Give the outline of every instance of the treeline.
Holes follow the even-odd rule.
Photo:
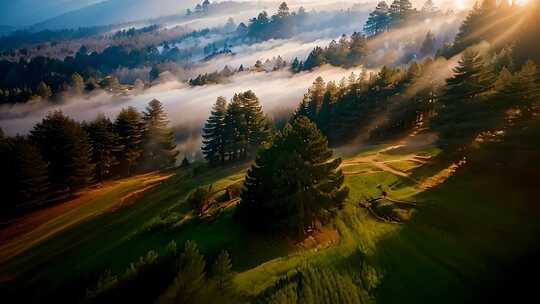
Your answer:
[[[230,77],[238,73],[245,72],[268,72],[281,70],[286,68],[288,64],[280,55],[271,59],[266,59],[265,61],[257,60],[253,66],[249,67],[244,67],[244,65],[240,65],[237,69],[233,69],[226,65],[221,71],[216,71],[209,73],[200,74],[196,77],[189,80],[189,84],[192,86],[200,86],[210,84],[214,84],[223,83],[227,82]]]
[[[405,69],[383,67],[378,74],[370,74],[364,73],[360,75],[351,74],[347,79],[343,79],[337,84],[333,82],[325,83],[322,78],[318,77],[305,95],[296,112],[296,116],[305,116],[316,122],[322,132],[328,136],[331,145],[345,144],[355,139],[357,134],[366,134],[366,140],[399,133],[409,129],[432,114],[434,97],[438,94],[439,87],[430,85],[414,86],[418,83],[436,84],[433,74],[424,72],[434,68],[434,63],[432,59],[428,59],[421,63],[414,63]],[[383,116],[384,119],[376,119]]]
[[[92,27],[73,29],[50,30],[36,31],[38,32],[28,30],[20,31],[16,31],[6,36],[0,38],[0,50],[4,52],[4,55],[8,55],[16,49],[26,45],[30,45],[44,43],[46,42],[57,43],[64,41],[84,38],[106,33],[110,31],[115,27],[111,26],[99,26],[97,27]]]
[[[427,0],[420,11],[414,8],[409,0],[394,0],[390,6],[384,1],[380,1],[374,10],[370,14],[363,28],[365,33],[370,37],[389,31],[390,29],[403,26],[414,21],[419,21],[435,17],[441,14],[441,12],[435,5],[432,0]]]
[[[25,102],[33,96],[41,96],[47,98],[64,91],[70,84],[72,75],[77,74],[85,79],[88,84],[87,88],[91,88],[97,83],[96,79],[107,79],[112,72],[120,67],[131,68],[146,66],[154,66],[160,63],[179,60],[185,56],[177,47],[167,49],[160,53],[156,47],[149,47],[141,49],[131,49],[125,46],[110,46],[100,53],[94,52],[90,53],[83,45],[74,57],[68,56],[64,60],[42,57],[35,57],[29,60],[22,60],[15,62],[0,60],[0,103],[6,103]],[[50,94],[42,94],[41,88],[46,87]]]
[[[368,51],[367,40],[364,35],[354,32],[349,39],[345,34],[338,41],[332,40],[328,46],[324,48],[317,46],[312,50],[305,61],[300,61],[296,57],[291,64],[291,71],[296,72],[311,70],[325,64],[330,64],[334,66],[338,66],[348,68],[361,64],[363,59],[368,55]]]
[[[457,69],[471,69],[475,71],[471,79],[456,78],[446,85],[437,78],[438,71],[442,66],[435,60],[428,58],[421,62],[413,62],[407,67],[394,68],[384,67],[377,74],[354,76],[337,84],[332,82],[325,84],[322,78],[317,79],[304,98],[297,111],[298,115],[306,116],[317,123],[332,145],[347,143],[361,137],[362,140],[375,140],[400,134],[417,126],[425,126],[430,122],[446,120],[446,123],[436,124],[442,133],[441,140],[449,144],[452,133],[462,135],[457,143],[462,144],[465,137],[482,132],[475,128],[494,119],[503,113],[493,114],[495,102],[491,103],[488,108],[480,110],[472,109],[488,103],[482,102],[471,103],[471,108],[466,110],[467,104],[457,106],[457,100],[448,105],[444,102],[462,98],[464,93],[471,88],[479,90],[475,96],[474,100],[482,100],[493,94],[496,83],[502,72],[509,79],[508,73],[519,73],[521,63],[530,69],[536,65],[532,62],[526,62],[526,54],[533,54],[532,50],[538,50],[538,44],[529,39],[523,39],[530,28],[513,26],[509,29],[516,35],[505,46],[495,45],[481,56],[477,54],[471,57],[470,51],[463,54],[462,65]],[[514,14],[525,10],[531,13],[519,15],[524,19],[519,25],[530,24],[540,15],[538,5],[523,8],[507,7],[502,3],[497,7],[490,1],[485,1],[481,6],[473,8],[471,15],[481,10],[498,16],[501,9],[507,9],[506,19],[515,20]],[[457,36],[454,45],[461,45],[463,37],[476,36],[472,33],[484,33],[487,24],[477,23],[472,27],[465,26],[471,22],[466,19],[461,34]],[[467,130],[461,130],[453,123],[474,113],[485,113],[491,119],[479,119],[475,122],[467,120]],[[454,107],[466,111],[455,117],[451,113],[447,119],[445,112]],[[430,49],[433,45],[428,41],[433,39],[428,32],[423,49]],[[480,41],[467,40],[466,46],[471,47]],[[490,35],[501,35],[506,38],[505,30],[501,30]],[[449,89],[456,85],[460,88],[453,91]],[[445,47],[437,53],[445,52]],[[533,81],[529,79],[521,82]],[[504,81],[500,80],[499,85]]]
[[[239,70],[232,70],[226,65],[221,71],[217,71],[210,73],[206,73],[198,75],[197,77],[189,80],[189,84],[192,86],[200,86],[210,84],[216,84],[225,82],[228,78]]]
[[[257,40],[280,39],[291,37],[299,31],[303,30],[304,23],[307,16],[307,14],[302,6],[297,12],[291,12],[287,4],[283,1],[280,5],[276,14],[269,16],[266,11],[261,12],[256,18],[250,19],[247,28],[247,35],[251,38]]]
[[[213,107],[210,115],[203,129],[203,142],[202,151],[206,160],[213,164],[223,164],[240,160],[244,160],[253,156],[259,146],[270,139],[272,132],[272,126],[269,120],[264,114],[258,98],[251,90],[245,92],[236,94],[228,104],[225,98],[219,97]]]
[[[0,142],[0,151],[3,170],[0,174],[1,182],[4,188],[3,194],[5,199],[1,208],[3,215],[70,195],[91,184],[115,176],[127,176],[139,171],[162,169],[174,166],[177,154],[174,133],[169,127],[164,109],[158,100],[152,100],[144,112],[140,113],[133,107],[124,108],[113,122],[100,114],[94,121],[79,123],[59,111],[48,114],[42,121],[35,125],[28,136],[6,137],[2,135]]]
[[[156,31],[160,29],[160,25],[155,24],[144,27],[140,28],[138,28],[132,27],[126,30],[127,29],[120,30],[114,33],[113,38],[114,39],[129,38],[133,38],[139,35],[149,33]]]
[[[152,250],[135,262],[130,264],[122,274],[113,274],[109,271],[105,271],[97,280],[96,284],[87,289],[85,303],[110,303],[120,301],[130,301],[140,303],[156,302],[161,303],[208,303],[212,302],[227,303],[234,303],[238,301],[238,297],[233,287],[233,275],[231,258],[226,251],[221,251],[210,264],[194,242],[188,240],[181,252],[177,247],[176,242],[171,241],[161,255]]]

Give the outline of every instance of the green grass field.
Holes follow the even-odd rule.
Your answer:
[[[14,279],[5,285],[13,291],[40,290],[38,295],[50,295],[63,291],[74,282],[90,282],[107,269],[119,274],[131,263],[150,250],[162,251],[172,239],[181,244],[187,240],[194,240],[205,254],[211,257],[224,248],[230,252],[236,274],[234,280],[237,291],[249,298],[258,296],[282,278],[308,266],[329,269],[361,285],[372,300],[382,303],[459,302],[466,300],[469,286],[490,277],[499,264],[511,263],[514,258],[525,253],[538,230],[533,214],[528,211],[527,200],[518,186],[509,184],[500,176],[480,175],[464,166],[453,175],[446,176],[436,186],[426,191],[421,181],[440,172],[449,164],[429,162],[420,167],[407,161],[411,151],[378,154],[386,145],[367,148],[345,158],[345,163],[369,160],[391,162],[393,169],[386,171],[368,162],[344,167],[346,185],[350,188],[350,196],[345,207],[331,225],[339,234],[339,241],[332,247],[301,249],[290,240],[252,234],[232,219],[233,207],[226,207],[208,219],[196,220],[184,200],[196,187],[212,185],[216,192],[241,181],[248,164],[218,169],[204,169],[196,175],[190,170],[179,170],[176,174],[134,201],[112,212],[100,213],[77,223],[19,254],[2,267],[2,276]],[[418,205],[411,220],[401,225],[381,222],[359,205],[362,200],[381,196],[381,188],[393,199],[415,201]],[[100,209],[119,197],[112,194],[97,198],[91,204]],[[432,157],[440,152],[431,145],[416,149],[413,154]],[[85,293],[81,290],[70,290],[77,297]],[[79,212],[96,213],[90,207]],[[408,174],[396,175],[394,169]]]

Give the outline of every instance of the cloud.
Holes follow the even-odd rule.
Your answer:
[[[293,74],[287,71],[280,71],[269,73],[241,73],[231,78],[229,83],[194,87],[190,87],[180,82],[173,81],[155,86],[138,94],[127,96],[117,96],[102,92],[83,97],[72,97],[59,104],[45,101],[35,101],[25,104],[5,105],[0,108],[0,126],[8,135],[25,134],[49,112],[59,110],[79,121],[94,119],[98,113],[102,113],[113,119],[123,107],[133,106],[142,111],[149,101],[156,98],[162,101],[171,121],[174,126],[202,125],[203,121],[207,118],[210,108],[218,96],[223,96],[229,99],[236,93],[252,89],[260,99],[265,111],[270,111],[285,107],[295,107],[300,101],[303,95],[316,77],[321,76],[326,80],[338,80],[348,75],[353,71],[358,74],[362,68],[348,70],[326,66],[312,72]]]

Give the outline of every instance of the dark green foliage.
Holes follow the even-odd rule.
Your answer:
[[[228,106],[227,109],[224,121],[225,126],[224,127],[225,134],[224,135],[224,147],[228,160],[233,161],[240,159],[248,155],[246,149],[248,144],[247,133],[248,135],[246,118],[242,107],[241,100],[235,94],[235,96]]]
[[[318,76],[308,91],[308,93],[304,95],[304,97],[299,107],[296,112],[295,116],[304,116],[308,118],[314,122],[318,116],[322,106],[325,95],[325,83],[322,77]]]
[[[221,71],[217,71],[210,73],[200,74],[196,78],[188,80],[191,86],[201,86],[209,84],[216,84],[226,82],[230,76],[234,75],[234,71],[232,71],[227,65]],[[239,68],[239,72],[241,72],[240,70]],[[243,71],[243,66],[242,69]]]
[[[233,283],[232,281],[233,277],[232,268],[232,263],[229,255],[227,251],[221,251],[214,263],[212,267],[212,277],[215,282],[217,289],[221,292],[230,292]]]
[[[174,131],[169,126],[169,122],[166,114],[160,101],[154,99],[149,104],[144,113],[143,121],[144,125],[143,150],[143,158],[142,165],[144,169],[164,169],[175,165],[177,156],[179,152],[175,150],[176,147]]]
[[[345,303],[370,303],[371,299],[361,284],[352,280],[349,276],[341,274],[337,269],[333,268],[304,267],[293,274],[283,278],[280,280],[257,299],[256,303],[297,303],[316,304]]]
[[[227,110],[227,103],[224,97],[218,97],[218,98],[212,109],[211,114],[206,123],[203,129],[203,142],[202,151],[206,160],[213,164],[218,163],[224,163],[225,159],[225,118]]]
[[[224,98],[219,98],[214,106],[210,116],[203,130],[203,144],[202,151],[208,161],[213,164],[244,159],[252,156],[260,145],[264,143],[270,138],[272,130],[269,120],[265,117],[258,99],[256,95],[251,91],[248,91],[236,94],[227,106]]]
[[[493,84],[490,70],[484,66],[483,58],[475,51],[468,50],[463,53],[462,58],[454,69],[454,75],[448,79],[445,93],[440,99],[439,104],[438,115],[433,124],[436,129],[440,131],[441,143],[447,145],[449,149],[458,149],[464,144],[470,144],[471,140],[478,134],[487,120],[496,118],[490,112],[495,108],[487,106],[485,93],[489,91]]]
[[[270,148],[260,151],[257,157],[256,162],[248,172],[245,181],[245,189],[241,195],[241,202],[237,211],[238,217],[256,229],[264,231],[291,231],[295,233],[301,238],[307,229],[314,226],[317,221],[326,221],[338,209],[346,198],[348,193],[348,188],[342,188],[343,178],[341,171],[337,169],[341,163],[341,159],[332,159],[332,151],[328,149],[326,139],[313,123],[304,117],[298,117],[289,125],[285,127],[281,134],[277,135]]]
[[[204,256],[200,254],[196,244],[191,241],[185,243],[185,247],[178,260],[177,269],[178,273],[174,280],[173,284],[170,289],[170,293],[169,297],[172,303],[196,303],[198,295],[203,292],[206,279],[206,275],[205,270],[206,264]],[[165,301],[165,303],[169,303],[169,301]]]
[[[49,114],[39,123],[35,126],[31,132],[30,139],[40,150],[43,158],[49,165],[50,179],[51,185],[57,190],[66,190],[72,192],[87,185],[92,181],[94,166],[91,162],[92,154],[92,149],[86,133],[79,123],[66,116],[61,112],[57,111]]]
[[[151,250],[137,261],[130,264],[123,273],[118,274],[114,274],[109,270],[105,271],[98,279],[95,285],[87,289],[85,303],[114,303],[127,301],[134,303],[147,303],[154,302],[166,289],[175,276],[175,265],[177,256],[176,243],[171,241],[163,254],[158,255],[157,251]]]
[[[468,50],[463,53],[457,67],[454,68],[454,75],[447,80],[446,100],[450,103],[454,101],[464,101],[472,99],[476,97],[487,89],[490,84],[487,80],[486,74],[487,72],[484,68],[484,61],[477,51]]]
[[[198,187],[195,191],[190,194],[186,201],[197,213],[199,215],[201,215],[209,201],[211,197],[212,193],[212,185],[211,185],[207,187]]]
[[[325,57],[324,51],[321,47],[317,46],[311,52],[305,61],[304,65],[303,66],[304,70],[312,70],[313,68],[321,66],[327,63],[327,61]]]
[[[337,42],[334,40],[326,47],[324,49],[318,46],[314,48],[308,56],[304,63],[298,63],[293,71],[311,70],[322,65],[327,64],[349,68],[361,64],[363,60],[368,54],[367,40],[364,35],[354,32],[349,39],[344,34]]]
[[[119,164],[117,157],[119,153],[123,150],[123,147],[119,144],[120,140],[119,136],[114,131],[113,123],[103,115],[99,115],[95,120],[84,126],[85,129],[88,134],[89,140],[92,147],[92,161],[95,165],[95,174],[97,181],[101,181],[111,175],[115,166]]]
[[[119,144],[123,146],[123,150],[119,154],[117,158],[120,162],[119,169],[122,174],[130,175],[135,167],[142,154],[142,147],[143,127],[141,114],[133,107],[129,107],[121,110],[114,123],[114,131],[119,135]]]
[[[390,6],[389,10],[389,14],[390,20],[392,26],[399,26],[404,24],[416,11],[413,9],[412,4],[409,0],[394,0]]]
[[[348,80],[343,79],[338,86],[331,82],[324,86],[323,79],[318,79],[308,91],[298,108],[295,116],[306,116],[315,122],[322,131],[328,137],[331,144],[336,145],[356,140],[377,140],[391,136],[396,136],[414,127],[434,114],[433,110],[439,89],[439,85],[434,81],[434,61],[428,58],[421,63],[412,63],[408,70],[394,69],[384,66],[377,75],[368,76],[364,74],[359,77],[352,73]]]
[[[364,32],[369,36],[378,35],[376,34],[382,33],[388,30],[390,25],[390,20],[389,9],[388,4],[384,1],[380,1],[377,5],[374,11],[370,13],[367,21],[364,26]]]
[[[21,204],[41,203],[47,198],[49,187],[47,165],[42,158],[38,149],[35,147],[25,138],[17,136],[13,138],[0,138],[0,159],[2,171],[0,169],[0,182],[2,186],[3,203],[0,209],[2,213],[12,211]]]
[[[297,33],[297,28],[303,25],[302,23],[306,13],[299,10],[298,14],[291,14],[288,5],[283,1],[279,6],[276,14],[270,17],[265,10],[256,17],[249,20],[248,31],[248,36],[257,40],[276,39],[282,39],[290,37]]]
[[[374,10],[370,14],[364,26],[364,31],[368,37],[372,37],[390,30],[394,28],[402,27],[414,21],[423,21],[437,16],[440,12],[435,6],[431,0],[426,1],[421,11],[417,11],[412,5],[411,1],[407,0],[394,0],[389,7],[385,1],[379,2]]]

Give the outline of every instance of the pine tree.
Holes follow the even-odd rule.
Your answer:
[[[144,164],[147,169],[163,169],[174,165],[176,161],[176,157],[179,153],[174,149],[176,148],[174,131],[168,126],[169,122],[166,114],[160,101],[155,99],[151,101],[143,114],[144,129],[143,148],[143,152]]]
[[[394,0],[389,9],[390,21],[392,26],[399,26],[406,22],[413,12],[412,3],[408,0]]]
[[[271,133],[271,129],[269,121],[264,114],[258,98],[253,91],[250,90],[236,95],[233,99],[238,98],[242,106],[243,112],[245,118],[247,135],[247,143],[248,145],[246,149],[247,155],[253,154],[261,144],[265,143],[269,138]]]
[[[203,142],[202,151],[206,160],[213,164],[218,163],[224,164],[225,158],[225,118],[227,111],[227,103],[224,97],[218,97],[218,98],[212,109],[211,114],[206,123],[203,129]]]
[[[311,70],[315,68],[323,65],[327,63],[327,60],[325,56],[324,51],[322,48],[317,46],[312,51],[304,63],[303,68],[305,70]]]
[[[536,64],[531,61],[526,62],[518,72],[511,76],[508,82],[508,77],[510,74],[506,69],[500,74],[498,82],[505,81],[503,84],[498,84],[499,88],[497,94],[498,99],[504,102],[506,108],[513,107],[519,109],[521,118],[524,119],[529,119],[534,116],[536,102],[537,104],[540,97],[540,85],[538,81],[539,70]]]
[[[323,78],[319,76],[315,80],[312,85],[308,90],[307,97],[307,116],[310,120],[315,121],[319,113],[321,105],[322,105],[323,99],[325,92],[325,87],[326,85]]]
[[[42,158],[38,149],[34,146],[24,137],[19,136],[12,138],[0,138],[0,159],[2,170],[0,170],[0,182],[5,190],[2,192],[3,200],[7,205],[0,206],[0,210],[5,211],[10,211],[22,204],[37,203],[41,202],[48,197],[49,186],[47,164]]]
[[[294,73],[300,72],[300,61],[299,63],[298,57],[295,57],[291,65],[291,71]]]
[[[224,141],[225,153],[228,160],[235,161],[241,158],[241,156],[245,155],[244,150],[247,146],[248,141],[247,136],[247,125],[241,103],[238,98],[233,98],[233,100],[229,103],[224,120]]]
[[[264,115],[259,101],[255,94],[251,91],[248,91],[236,94],[228,105],[224,120],[224,125],[225,135],[224,133],[225,152],[229,160],[233,161],[246,158],[256,151],[257,147],[266,142],[271,135],[272,132],[269,121]]]
[[[205,267],[206,265],[204,257],[199,251],[197,245],[191,241],[187,241],[184,250],[180,256],[178,262],[178,274],[175,279],[173,285],[173,297],[175,303],[192,303],[196,297],[198,292],[202,290],[206,280],[205,277]]]
[[[471,99],[475,97],[486,90],[489,84],[485,82],[484,73],[484,61],[477,51],[468,50],[463,53],[462,57],[458,63],[458,66],[453,69],[454,75],[447,80],[447,87],[446,98],[449,102],[458,101],[463,101]]]
[[[388,30],[390,23],[389,9],[388,4],[384,1],[380,1],[377,5],[374,11],[370,13],[367,21],[364,26],[364,32],[369,36],[373,36],[384,32]]]
[[[348,188],[342,188],[343,180],[343,173],[337,169],[341,163],[341,159],[332,159],[332,151],[328,148],[326,139],[313,123],[305,117],[299,117],[294,120],[291,125],[286,126],[281,134],[277,135],[271,147],[261,151],[258,155],[255,163],[248,172],[244,183],[245,189],[241,195],[241,202],[237,210],[237,216],[243,221],[257,229],[265,231],[284,230],[293,231],[302,239],[306,229],[312,226],[317,221],[326,220],[336,209],[340,207],[347,196]]]
[[[368,55],[368,49],[367,40],[363,34],[356,32],[351,35],[351,40],[348,53],[346,57],[346,62],[345,67],[350,67],[355,66],[361,63],[363,59]]]
[[[439,131],[440,139],[440,143],[446,146],[448,152],[465,152],[474,138],[492,124],[496,116],[493,112],[494,107],[490,107],[484,102],[486,95],[491,89],[493,85],[492,80],[491,71],[485,67],[482,57],[476,51],[468,50],[464,52],[458,64],[454,69],[454,74],[451,78],[447,79],[447,88],[440,100],[437,117],[432,124],[434,128]]]
[[[67,190],[71,192],[87,185],[92,181],[94,165],[91,162],[92,152],[87,133],[84,130],[81,125],[65,115],[60,110],[47,115],[40,123],[36,124],[31,132],[30,139],[39,149],[45,161],[49,163],[50,180],[53,186],[59,190]]]
[[[88,134],[89,140],[92,147],[92,161],[95,165],[95,175],[97,180],[100,181],[111,175],[114,167],[119,164],[117,157],[118,153],[124,149],[119,143],[121,138],[114,131],[113,123],[107,118],[101,114],[93,121],[85,126],[85,129]]]
[[[218,290],[222,293],[228,292],[231,288],[232,284],[232,266],[230,257],[227,251],[221,251],[213,265],[212,270],[212,274],[213,278],[216,283]]]
[[[142,154],[142,144],[143,130],[141,114],[133,107],[129,107],[121,110],[116,119],[114,125],[114,131],[119,135],[119,144],[124,148],[118,154],[117,158],[119,161],[119,168],[122,174],[130,175],[135,167]]]
[[[332,116],[334,103],[335,103],[338,92],[338,88],[333,81],[327,83],[326,91],[323,97],[321,108],[316,120],[317,126],[322,130],[323,134],[327,134],[330,130],[329,131],[329,126]]]
[[[46,99],[50,98],[52,95],[52,91],[51,89],[45,82],[41,81],[38,85],[36,89],[36,92],[37,96],[42,97],[40,98]]]

